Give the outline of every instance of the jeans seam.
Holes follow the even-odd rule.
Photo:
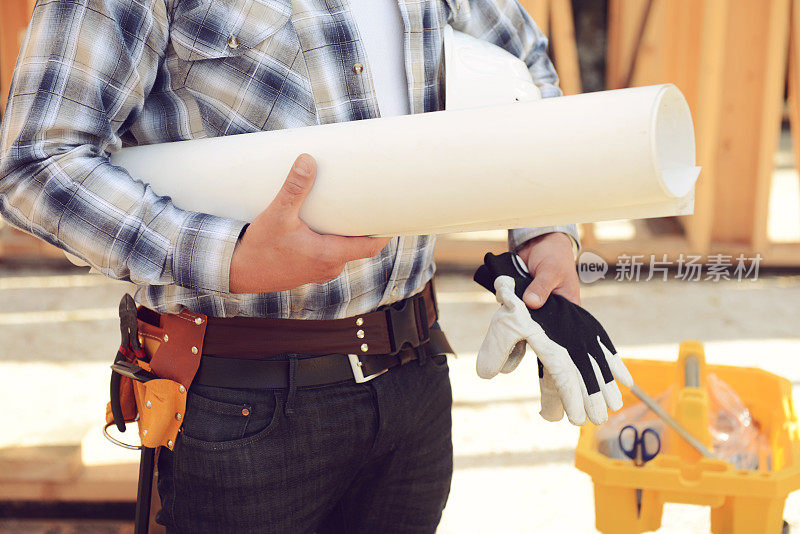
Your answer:
[[[178,530],[177,522],[175,518],[176,492],[176,476],[177,470],[175,469],[176,457],[175,450],[171,452],[172,456],[171,461],[172,463],[171,470],[170,499],[170,507],[169,512],[171,527]],[[179,446],[177,442],[174,449],[178,449]]]
[[[359,469],[366,463],[368,463],[368,459],[376,449],[381,431],[382,420],[377,391],[374,384],[368,383],[373,407],[374,407],[376,422],[375,432],[368,452],[363,457],[362,464]]]

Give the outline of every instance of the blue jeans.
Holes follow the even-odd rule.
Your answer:
[[[452,398],[446,357],[440,355],[421,364],[417,359],[360,385],[353,382],[297,390],[289,405],[285,389],[233,389],[194,385],[190,388],[184,422],[173,452],[162,447],[158,462],[158,489],[163,506],[156,519],[170,532],[357,533],[431,533],[436,530],[449,493],[453,464],[451,429]]]

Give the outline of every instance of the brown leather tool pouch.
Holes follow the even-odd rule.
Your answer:
[[[146,308],[138,307],[139,337],[153,373],[160,378],[172,380],[181,384],[188,389],[197,371],[202,354],[203,344],[207,323],[207,317],[201,314],[197,314],[185,309],[178,314],[157,314]]]
[[[137,421],[142,446],[154,448],[162,445],[172,450],[185,413],[187,392],[199,366],[207,322],[207,316],[184,310],[177,314],[159,314],[140,306],[137,310],[137,336],[141,350],[125,350],[124,339],[122,352],[126,360],[115,362],[115,372],[122,374],[119,384],[119,407],[125,422]],[[106,412],[106,420],[109,425],[115,422],[112,405],[109,401]]]

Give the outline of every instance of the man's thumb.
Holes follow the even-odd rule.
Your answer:
[[[314,158],[307,154],[301,154],[295,161],[284,182],[273,202],[279,209],[298,213],[302,204],[310,192],[314,182],[316,174],[316,164]]]
[[[534,278],[533,282],[525,289],[522,300],[529,308],[536,309],[540,308],[545,302],[549,296],[555,284],[545,275],[541,275]]]
[[[546,299],[546,295],[544,298],[538,293],[545,293],[542,289],[535,290],[530,286],[525,292],[523,296],[523,301],[529,308],[536,309],[540,308],[543,304]]]

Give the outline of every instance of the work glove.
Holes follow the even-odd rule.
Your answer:
[[[521,298],[532,279],[520,257],[510,253],[498,255],[486,254],[483,265],[475,272],[474,280],[485,288],[493,292],[501,306],[493,317],[487,334],[478,353],[477,372],[483,378],[492,378],[500,372],[509,373],[517,367],[525,353],[528,344],[536,354],[540,381],[542,417],[550,421],[560,421],[565,411],[570,422],[576,425],[585,424],[587,418],[595,424],[607,422],[607,409],[615,411],[622,407],[622,398],[615,379],[629,387],[633,385],[633,380],[601,324],[587,310],[556,294],[551,294],[542,307],[534,310],[527,307]]]

